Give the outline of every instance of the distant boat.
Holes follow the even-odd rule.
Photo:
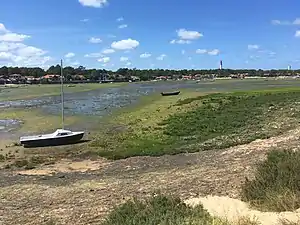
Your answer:
[[[26,136],[20,137],[20,143],[26,147],[38,147],[45,146],[60,145],[76,143],[82,139],[84,135],[84,131],[78,131],[74,132],[69,130],[65,130],[64,127],[64,104],[63,83],[63,68],[62,59],[61,62],[61,101],[62,125],[62,129],[58,129],[54,132],[50,134],[46,134],[30,136]]]
[[[179,95],[180,93],[180,91],[177,91],[173,92],[162,92],[161,94],[162,96],[166,96]]]

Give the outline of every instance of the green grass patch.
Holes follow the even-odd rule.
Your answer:
[[[100,155],[112,159],[117,159],[143,155],[158,156],[166,154],[176,154],[186,152],[194,152],[203,150],[220,149],[237,145],[249,143],[254,140],[266,138],[280,134],[285,131],[295,128],[299,124],[300,112],[300,91],[293,89],[284,89],[281,91],[277,90],[273,91],[258,91],[212,94],[199,96],[199,93],[185,93],[181,96],[175,96],[159,98],[149,104],[131,112],[124,113],[118,116],[113,122],[123,127],[122,131],[113,132],[108,135],[103,135],[92,142],[91,147],[99,147],[98,151]]]
[[[251,180],[246,180],[242,190],[243,199],[250,202],[254,206],[262,210],[268,210],[281,212],[282,211],[293,211],[300,208],[300,152],[296,151],[296,152],[289,150],[284,151],[276,150],[272,150],[268,155],[266,160],[258,165],[255,175],[255,179]]]

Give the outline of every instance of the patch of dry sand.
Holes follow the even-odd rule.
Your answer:
[[[106,160],[96,160],[98,161],[85,160],[76,162],[68,160],[62,160],[52,165],[41,166],[41,167],[35,169],[29,170],[22,170],[17,172],[17,174],[26,175],[50,175],[50,176],[57,173],[61,173],[80,172],[95,171],[100,169],[104,167],[107,163]]]
[[[300,221],[300,208],[294,212],[282,212],[278,213],[274,212],[262,212],[254,209],[250,209],[248,204],[240,200],[227,197],[223,196],[205,196],[207,197],[193,198],[189,199],[184,202],[192,207],[202,204],[204,207],[213,216],[226,219],[231,222],[236,222],[239,218],[246,217],[254,220],[261,223],[263,225],[274,225],[279,224],[283,220],[292,222],[296,222]]]

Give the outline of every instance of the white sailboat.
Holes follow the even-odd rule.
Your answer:
[[[61,59],[61,110],[62,124],[62,128],[58,129],[54,132],[50,134],[45,134],[30,136],[26,136],[20,137],[20,143],[25,146],[23,147],[44,146],[59,145],[70,144],[75,143],[82,139],[84,135],[84,131],[76,131],[66,130],[64,127],[64,102],[63,81],[63,63]]]

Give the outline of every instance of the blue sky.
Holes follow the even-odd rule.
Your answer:
[[[102,68],[115,70],[120,67],[192,69],[217,68],[221,58],[225,68],[286,68],[290,64],[294,68],[300,68],[300,11],[300,2],[295,0],[286,1],[256,0],[249,1],[233,0],[224,1],[218,0],[116,0],[1,0],[0,27],[0,65],[17,66],[40,66],[46,68],[51,65],[59,63],[60,58],[64,59],[65,65],[77,66],[82,65],[88,68]]]

